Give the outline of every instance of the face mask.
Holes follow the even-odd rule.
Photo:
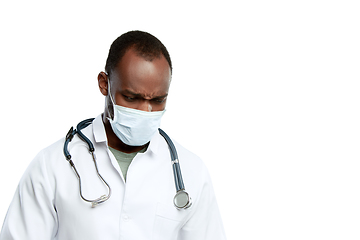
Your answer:
[[[144,145],[149,142],[158,130],[161,122],[161,118],[165,112],[165,110],[161,111],[149,112],[138,110],[117,105],[115,105],[110,92],[110,84],[108,82],[110,98],[113,104],[114,117],[113,119],[107,118],[110,122],[113,131],[120,140],[124,143],[131,146],[140,146]]]

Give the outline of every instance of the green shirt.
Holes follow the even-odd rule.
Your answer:
[[[144,153],[147,149],[147,147],[144,148],[137,152],[131,153],[126,153],[122,152],[110,147],[108,147],[109,149],[113,154],[117,161],[119,165],[125,180],[126,181],[127,172],[130,165],[137,153]]]

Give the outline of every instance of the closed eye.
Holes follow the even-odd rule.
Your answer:
[[[127,101],[131,102],[135,100],[136,98],[125,95],[123,95],[124,99]]]
[[[165,98],[155,98],[150,101],[152,101],[158,103],[162,103],[166,100],[166,96]]]

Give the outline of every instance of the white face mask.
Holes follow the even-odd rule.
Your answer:
[[[161,118],[165,112],[165,110],[161,111],[148,112],[116,105],[113,100],[110,91],[110,84],[108,81],[108,91],[110,95],[110,98],[113,104],[114,117],[113,119],[107,118],[110,122],[113,131],[120,140],[124,143],[130,146],[140,146],[144,145],[149,142],[158,130],[161,122]]]

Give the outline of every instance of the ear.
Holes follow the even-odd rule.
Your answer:
[[[105,96],[109,95],[108,94],[108,75],[104,72],[100,72],[98,75],[98,84],[100,92]]]

